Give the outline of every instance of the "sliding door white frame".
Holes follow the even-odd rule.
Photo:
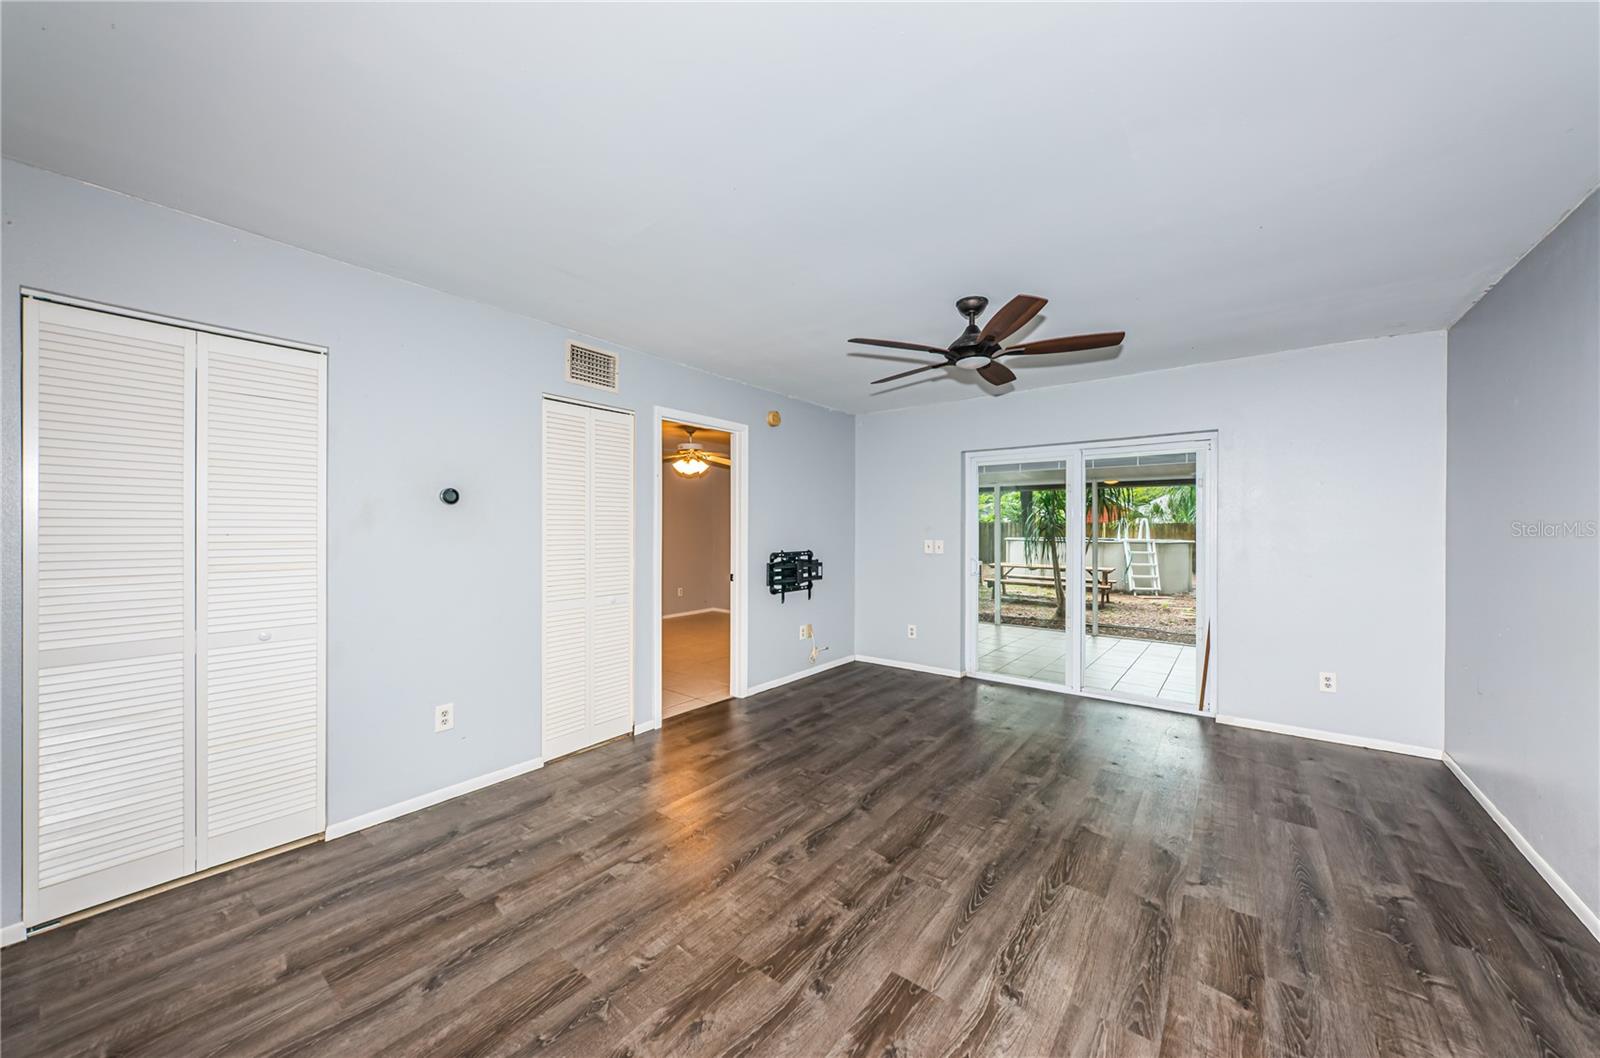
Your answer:
[[[1195,675],[1197,688],[1204,669],[1208,688],[1199,688],[1201,703],[1177,703],[1148,696],[1096,689],[1074,691],[1087,697],[1193,715],[1216,716],[1216,689],[1218,682],[1219,639],[1215,613],[1217,555],[1215,467],[1216,457],[1216,433],[1206,432],[1083,444],[1079,446],[1079,480],[1086,481],[1086,459],[1111,455],[1134,455],[1192,451],[1196,453],[1197,526],[1196,575],[1196,632]],[[1088,541],[1084,531],[1083,494],[1086,490],[1080,487],[1077,517],[1069,518],[1069,526],[1077,533],[1072,545],[1079,556],[1086,552]],[[1080,593],[1073,638],[1076,650],[1081,658],[1086,605]],[[1210,631],[1209,666],[1206,660],[1206,635]]]
[[[1194,715],[1216,716],[1221,636],[1216,617],[1217,549],[1216,432],[1203,432],[965,452],[962,488],[963,531],[962,674],[985,680]],[[1197,642],[1196,681],[1198,686],[1201,668],[1207,668],[1206,688],[1200,689],[1204,707],[1106,691],[1082,690],[1084,591],[1068,592],[1067,641],[1064,684],[978,671],[977,645],[979,581],[978,469],[985,465],[1066,460],[1068,555],[1082,556],[1087,546],[1082,509],[1084,490],[1084,458],[1095,455],[1150,453],[1176,450],[1197,452],[1197,505],[1200,519],[1196,579]],[[1205,637],[1209,626],[1211,647],[1208,667],[1205,662]]]
[[[730,434],[730,491],[729,694],[740,699],[748,695],[747,671],[749,563],[747,533],[748,527],[749,425],[698,413],[656,406],[653,410],[653,439],[648,447],[653,470],[651,623],[650,629],[652,685],[650,719],[636,724],[636,733],[661,726],[663,715],[662,676],[662,642],[663,478],[664,470],[663,425],[669,421],[724,431]]]
[[[1068,590],[1067,625],[1061,633],[1065,640],[1066,654],[1064,681],[1060,683],[982,672],[978,668],[977,635],[981,571],[977,496],[981,467],[999,464],[1062,461],[1070,541],[1074,491],[1079,487],[1081,462],[1076,445],[1047,445],[968,452],[965,457],[963,481],[963,674],[991,681],[1060,692],[1076,686],[1080,670],[1080,638],[1069,634],[1074,611],[1072,591]],[[1069,543],[1067,561],[1074,554]],[[997,565],[1002,556],[996,551]]]

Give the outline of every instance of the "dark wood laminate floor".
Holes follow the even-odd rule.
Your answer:
[[[746,701],[704,708],[634,741],[624,740],[404,819],[155,897],[9,948],[0,969],[4,1054],[233,1055],[1331,1055],[1592,1055],[1600,1053],[1600,949],[1441,764],[1221,727],[1188,717],[857,664]]]

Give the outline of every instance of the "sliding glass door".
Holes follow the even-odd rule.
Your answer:
[[[1215,562],[1212,491],[1213,439],[1205,434],[1184,437],[969,453],[964,495],[968,515],[965,668],[968,675],[1183,711],[1213,711],[1201,686],[1215,684],[1215,624],[1211,611]]]
[[[1197,440],[1175,444],[1166,442],[1085,447],[1082,452],[1086,598],[1081,624],[1084,693],[1198,711],[1199,687],[1206,665],[1205,583],[1209,576],[1209,518],[1201,508],[1211,443]]]
[[[1015,450],[968,461],[969,550],[969,672],[1062,689],[1068,686],[1075,578],[1069,534],[1071,501],[1069,478],[1077,476],[1072,452],[1048,450]]]

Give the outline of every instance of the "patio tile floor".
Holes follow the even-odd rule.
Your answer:
[[[1099,690],[1138,695],[1187,704],[1196,701],[1195,646],[1103,635],[1085,637],[1084,691]],[[1061,630],[981,622],[978,637],[978,671],[1056,683],[1065,683],[1067,640]]]

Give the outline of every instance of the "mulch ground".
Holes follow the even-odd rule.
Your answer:
[[[1100,605],[1100,628],[1103,633],[1184,644],[1195,644],[1195,601],[1192,594],[1161,596],[1133,595],[1113,591],[1108,602]],[[1004,622],[1025,626],[1059,629],[1064,627],[1062,618],[1056,613],[1053,597],[1046,595],[1036,599],[1025,596],[1013,598],[1008,594],[1001,613]],[[979,620],[993,620],[992,600],[982,599],[979,605]]]

